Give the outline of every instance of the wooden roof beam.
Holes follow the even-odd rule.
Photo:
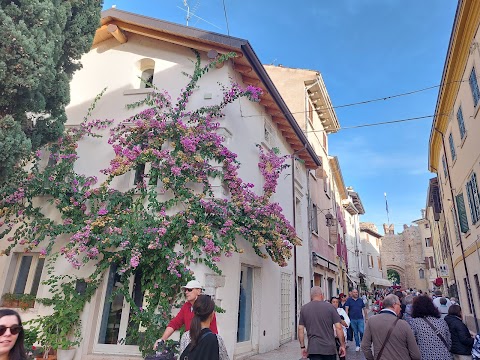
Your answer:
[[[163,32],[157,30],[151,29],[121,21],[117,20],[111,23],[114,24],[124,31],[149,37],[154,39],[163,41],[191,48],[208,53],[212,49],[218,51],[221,55],[232,51],[231,50],[219,47],[215,47],[209,44],[199,42],[191,39],[176,35]],[[236,51],[238,57],[242,57],[243,53]]]
[[[122,30],[116,25],[114,24],[109,24],[107,27],[107,31],[111,34],[112,34],[114,38],[122,44],[126,43],[128,40],[126,36]]]

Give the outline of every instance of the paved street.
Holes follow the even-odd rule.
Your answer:
[[[249,360],[294,360],[301,359],[300,354],[298,341],[293,341],[283,345],[278,349],[264,354],[252,356]],[[355,352],[355,342],[349,342],[349,348],[347,349],[347,353],[346,360],[365,360],[365,358],[361,352]]]

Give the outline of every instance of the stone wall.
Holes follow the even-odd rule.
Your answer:
[[[381,254],[382,262],[387,269],[394,269],[399,273],[401,280],[401,286],[405,288],[413,288],[420,289],[424,291],[428,289],[428,284],[426,279],[419,279],[419,268],[425,269],[425,265],[422,248],[422,238],[418,226],[410,226],[404,225],[404,232],[397,234],[393,234],[393,225],[387,226],[384,225],[384,228],[388,233],[382,237],[382,249]]]

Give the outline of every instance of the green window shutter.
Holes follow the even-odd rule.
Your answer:
[[[465,206],[464,200],[463,193],[460,193],[460,194],[456,196],[456,200],[458,216],[460,224],[461,232],[464,233],[468,232],[469,228],[467,216]]]

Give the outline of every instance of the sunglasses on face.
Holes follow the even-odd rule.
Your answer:
[[[0,326],[0,336],[1,336],[5,334],[7,329],[10,329],[10,333],[13,335],[15,335],[19,334],[22,330],[23,329],[22,326],[18,325],[14,325],[10,327],[2,326]]]
[[[194,289],[185,288],[185,290],[184,288],[185,292],[190,292],[194,290]]]

